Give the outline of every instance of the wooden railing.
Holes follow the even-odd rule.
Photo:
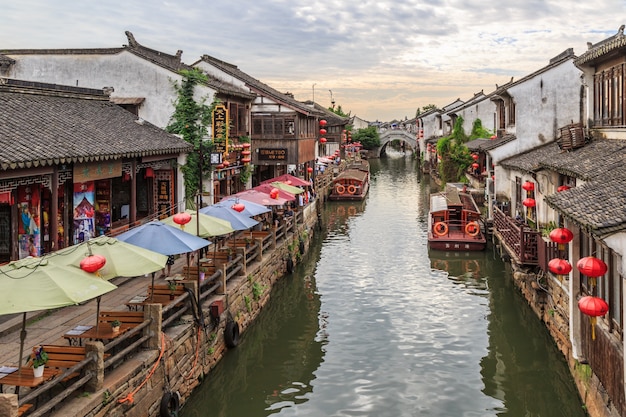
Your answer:
[[[505,215],[497,206],[494,206],[494,232],[500,238],[500,242],[506,247],[507,251],[516,263],[522,265],[540,265],[539,247],[540,247],[539,241],[543,241],[540,232],[532,229],[524,223]]]

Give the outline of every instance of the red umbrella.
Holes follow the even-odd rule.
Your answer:
[[[253,189],[266,194],[270,195],[270,198],[272,198],[271,195],[272,192],[277,192],[273,190],[278,190],[278,196],[283,199],[289,201],[295,201],[296,199],[295,195],[283,190],[276,188],[270,184],[260,184],[259,186],[253,187]]]
[[[295,186],[309,186],[310,184],[309,182],[301,179],[297,177],[290,174],[284,174],[279,176],[262,182],[261,184],[269,184],[276,181],[284,182],[290,185]]]

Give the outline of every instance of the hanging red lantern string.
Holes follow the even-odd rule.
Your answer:
[[[608,268],[605,262],[598,258],[591,256],[580,258],[580,260],[577,263],[577,268],[582,274],[588,276],[590,284],[592,288],[596,286],[596,278],[603,276],[607,272]]]
[[[573,238],[573,233],[569,229],[565,228],[556,228],[551,231],[549,235],[550,239],[558,244],[558,250],[565,250],[565,244],[569,243]]]
[[[609,308],[608,304],[601,298],[592,296],[583,296],[578,302],[578,306],[580,311],[585,315],[590,316],[590,320],[592,328],[592,340],[595,340],[595,328],[597,321],[597,317],[603,316],[608,312]]]
[[[184,225],[190,222],[191,220],[191,215],[185,212],[181,212],[174,215],[173,218],[174,223],[178,224],[180,226],[181,230],[184,230]]]
[[[99,276],[98,272],[106,263],[106,258],[101,255],[96,254],[94,255],[90,255],[85,258],[81,261],[79,265],[81,269],[89,273],[95,273]]]

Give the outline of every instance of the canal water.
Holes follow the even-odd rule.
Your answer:
[[[429,194],[432,187],[428,177],[421,176],[414,159],[393,152],[386,158],[371,161],[372,179],[369,195],[363,203],[329,203],[324,211],[322,233],[318,233],[304,262],[274,288],[271,300],[254,324],[245,332],[237,349],[230,350],[181,411],[182,417],[343,416],[394,417],[414,416],[469,417],[480,416],[573,417],[586,415],[565,362],[545,330],[513,286],[510,270],[491,249],[478,253],[429,252],[427,245],[427,221]]]

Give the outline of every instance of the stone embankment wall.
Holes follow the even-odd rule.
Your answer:
[[[226,291],[211,297],[202,304],[203,315],[208,326],[204,329],[196,324],[193,317],[186,317],[175,325],[166,327],[163,332],[157,332],[148,344],[149,350],[131,354],[122,364],[107,375],[103,388],[95,392],[69,399],[50,414],[51,416],[128,417],[153,417],[162,416],[161,408],[168,398],[173,398],[169,403],[182,405],[202,382],[228,350],[225,329],[229,321],[237,323],[239,332],[244,333],[270,299],[270,292],[275,282],[287,274],[287,258],[291,257],[295,265],[309,249],[309,243],[318,220],[317,205],[322,203],[322,197],[304,209],[303,222],[298,224],[296,232],[288,234],[278,242],[272,250],[262,254],[261,260],[253,263],[244,271],[228,280]],[[211,319],[211,304],[220,303],[225,307],[218,323]]]
[[[593,373],[589,365],[580,362],[574,358],[570,338],[570,316],[569,305],[570,299],[568,290],[569,282],[566,278],[540,274],[521,269],[512,263],[514,283],[528,303],[531,309],[544,324],[557,347],[563,354],[589,416],[594,417],[620,417],[619,412],[610,406],[611,402],[597,377]],[[508,261],[511,257],[506,254],[500,254]]]

